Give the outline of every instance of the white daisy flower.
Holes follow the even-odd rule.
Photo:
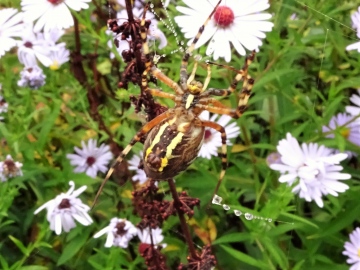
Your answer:
[[[360,7],[359,7],[357,12],[355,12],[351,15],[352,25],[353,28],[356,29],[357,33],[357,37],[360,38]],[[348,45],[346,48],[347,51],[352,50],[358,50],[356,51],[360,52],[360,42],[356,42],[356,43]]]
[[[163,241],[164,237],[162,234],[162,229],[158,227],[154,229],[152,228],[146,227],[144,230],[142,230],[138,228],[137,230],[137,234],[142,244],[152,244],[157,245],[161,243]],[[161,244],[161,245],[164,249],[166,246],[165,242],[164,244]],[[152,242],[151,240],[152,238]]]
[[[43,35],[44,41],[45,39],[48,43],[50,47],[49,50],[50,50],[49,57],[51,59],[52,63],[49,67],[51,70],[55,70],[59,69],[61,65],[69,61],[70,52],[66,48],[66,43],[63,42],[61,43],[56,44],[61,37],[62,37],[65,32],[64,30],[56,29],[51,29],[53,30],[44,33]]]
[[[50,52],[50,56],[48,57],[52,60],[52,64],[48,67],[52,70],[58,70],[62,64],[63,64],[69,61],[70,52],[66,48],[64,43],[62,43],[57,45],[56,44],[56,48]]]
[[[7,155],[6,159],[5,160],[0,162],[0,180],[3,182],[9,179],[9,178],[13,178],[17,176],[22,176],[23,174],[21,168],[23,165],[22,163],[15,161],[15,163],[11,155]]]
[[[346,106],[346,112],[347,112],[353,116],[359,116],[360,114],[360,89],[356,90],[358,91],[359,95],[354,94],[350,97],[350,101],[354,104],[357,106]],[[360,121],[360,118],[359,119]]]
[[[83,186],[76,190],[75,190],[75,185],[73,181],[69,181],[70,188],[67,193],[62,193],[51,200],[47,202],[35,210],[34,214],[37,214],[41,211],[46,208],[47,210],[47,219],[50,224],[50,229],[58,235],[60,235],[62,231],[69,232],[71,229],[76,227],[75,220],[85,226],[89,225],[93,222],[91,218],[88,213],[90,207],[82,203],[82,201],[77,197],[86,190],[87,186]]]
[[[8,110],[8,104],[5,100],[1,94],[0,97],[0,113],[6,113]]]
[[[169,5],[171,0],[164,0],[166,1],[162,1],[164,7],[167,7]]]
[[[21,38],[23,39],[20,41],[18,41],[18,55],[19,61],[27,67],[32,67],[37,65],[37,60],[39,60],[43,65],[47,67],[53,63],[49,57],[50,53],[50,44],[44,39],[44,35],[40,33],[36,33],[33,29],[32,24],[28,24],[24,29]]]
[[[360,121],[354,121],[354,116],[348,115],[344,113],[340,113],[332,117],[328,125],[329,126],[323,126],[322,131],[325,132],[335,131],[335,130],[340,133],[343,137],[352,143],[356,145],[360,146]],[[334,138],[336,134],[332,133],[326,136],[328,138]]]
[[[86,3],[92,0],[22,0],[21,3],[22,9],[24,13],[24,20],[27,22],[32,22],[37,20],[36,25],[35,23],[34,31],[39,31],[44,28],[44,32],[48,32],[52,29],[65,29],[70,27],[74,25],[74,21],[71,13],[69,8],[73,10],[78,12],[82,9],[86,9],[90,6]]]
[[[8,8],[0,10],[0,58],[8,51],[13,47],[16,46],[17,42],[13,37],[22,37],[23,27],[22,21],[23,17],[23,13],[17,13],[17,10],[13,8]]]
[[[298,194],[300,198],[304,198],[309,202],[314,200],[319,207],[323,207],[322,195],[329,195],[337,196],[339,192],[345,192],[349,187],[345,184],[338,181],[350,179],[352,175],[345,173],[341,173],[343,167],[338,164],[343,160],[347,158],[347,154],[342,153],[336,154],[332,154],[332,150],[314,143],[306,144],[304,143],[300,146],[297,140],[288,132],[286,139],[280,140],[277,148],[278,152],[281,156],[281,163],[274,163],[270,165],[271,169],[279,171],[281,174],[279,181],[293,187],[293,193]]]
[[[221,134],[215,130],[210,128],[206,128],[205,131],[203,144],[199,152],[198,156],[205,157],[203,158],[211,159],[211,156],[218,156],[218,148],[222,146]],[[236,138],[240,133],[240,129],[235,122],[228,124],[233,119],[229,116],[225,115],[221,115],[217,122],[216,120],[220,115],[215,114],[210,117],[210,113],[207,111],[203,111],[199,117],[203,120],[215,122],[220,125],[224,127],[227,137],[227,145],[232,145],[229,139]]]
[[[103,229],[101,230],[92,237],[97,238],[105,234],[107,234],[107,238],[105,243],[105,247],[118,246],[118,247],[127,248],[129,242],[133,237],[137,235],[137,230],[136,228],[131,222],[124,219],[114,218],[112,218],[109,225]]]
[[[82,149],[75,147],[75,152],[78,154],[67,154],[67,158],[70,160],[70,164],[77,167],[73,171],[77,173],[84,172],[89,176],[95,179],[99,170],[104,174],[108,168],[107,166],[109,162],[113,157],[112,153],[110,151],[110,147],[104,144],[101,144],[100,147],[97,147],[97,141],[93,139],[89,139],[87,146],[84,141],[81,142],[82,146]]]
[[[359,30],[360,28],[360,7],[358,7],[358,10],[351,15],[352,25],[353,28]]]
[[[32,89],[37,89],[44,85],[45,83],[46,76],[44,74],[42,69],[36,65],[35,66],[29,67],[24,67],[23,71],[21,71],[20,75],[20,79],[17,83],[19,87],[28,87]]]
[[[38,33],[42,35],[44,40],[46,40],[49,44],[51,46],[55,46],[56,44],[59,40],[65,33],[65,31],[61,29],[52,29],[49,31],[47,31],[43,33]],[[65,46],[65,43],[60,43],[64,46]],[[59,43],[58,45],[60,45]]]
[[[356,42],[356,43],[348,45],[346,48],[347,51],[354,50],[358,50],[356,51],[360,52],[360,42]],[[357,34],[358,38],[360,38],[360,34]]]
[[[141,8],[143,8],[144,7],[144,3],[142,1],[136,0],[134,2],[134,7]],[[171,0],[162,0],[164,8],[165,7],[167,7],[169,5],[170,1]],[[119,5],[120,5],[124,7],[126,7],[126,5],[125,0],[118,0]]]
[[[147,180],[147,177],[145,172],[143,169],[139,169],[139,165],[142,159],[143,153],[141,150],[139,153],[139,155],[135,155],[128,161],[128,165],[129,163],[128,169],[136,172],[136,173],[132,178],[133,181],[138,181],[140,185],[144,184]]]
[[[203,46],[207,41],[211,40],[206,52],[207,56],[213,54],[213,59],[224,58],[228,63],[231,59],[231,53],[230,42],[241,56],[246,54],[245,48],[249,50],[256,50],[262,45],[262,41],[266,36],[263,32],[271,32],[274,23],[266,21],[272,17],[272,14],[261,12],[269,8],[268,0],[247,1],[231,0],[223,0],[206,26],[202,35],[196,44],[196,48]],[[196,35],[200,27],[205,21],[213,10],[219,0],[183,0],[188,7],[177,6],[177,10],[185,15],[175,17],[175,20],[185,34],[185,38],[189,39],[189,45]]]
[[[155,18],[155,15],[148,11],[146,13],[146,19],[151,21],[147,35],[148,41],[153,41],[157,40],[160,42],[157,48],[160,49],[164,48],[167,44],[167,40],[165,35],[162,31],[157,28],[158,22]],[[129,42],[131,42],[131,37],[126,40],[121,40],[121,35],[118,35],[116,38],[118,42],[117,52],[121,55],[124,50],[130,50]],[[124,9],[117,13],[118,25],[121,25],[128,20],[128,16],[127,11]],[[135,6],[132,11],[135,19],[141,19],[143,14],[144,10]],[[108,42],[108,47],[112,48],[113,44],[113,39]],[[115,36],[115,34],[109,31],[108,34]],[[109,57],[114,58],[113,53]]]
[[[352,265],[349,270],[359,270],[360,268],[360,228],[356,228],[349,236],[350,240],[350,242],[345,242],[345,246],[344,244],[345,251],[342,252],[342,254],[348,256],[347,263]]]

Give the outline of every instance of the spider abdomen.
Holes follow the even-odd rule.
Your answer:
[[[155,179],[165,179],[172,178],[189,166],[197,156],[202,144],[204,136],[204,127],[197,123],[199,119],[196,119],[191,122],[176,121],[176,116],[174,118],[162,123],[151,130],[146,139],[144,145],[144,169],[148,177]]]

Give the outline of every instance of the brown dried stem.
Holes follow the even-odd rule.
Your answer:
[[[189,248],[189,252],[190,254],[192,259],[197,259],[198,257],[195,250],[194,244],[191,237],[190,233],[189,228],[185,219],[184,213],[183,212],[180,208],[181,204],[178,194],[176,190],[176,187],[173,179],[168,179],[169,186],[174,202],[174,207],[175,207],[178,214],[182,229],[185,238]]]

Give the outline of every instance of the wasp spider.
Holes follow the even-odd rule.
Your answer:
[[[145,26],[145,18],[141,20],[140,32],[143,43],[143,51],[146,61],[146,68],[142,75],[142,90],[154,96],[172,99],[175,103],[175,107],[169,109],[144,125],[137,133],[117,158],[114,164],[109,170],[100,190],[113,172],[116,165],[122,162],[133,146],[145,137],[143,163],[147,177],[159,180],[172,178],[185,169],[195,160],[202,145],[204,137],[204,132],[206,127],[212,128],[221,133],[222,144],[221,153],[222,168],[216,190],[219,186],[224,176],[227,165],[227,156],[226,135],[224,127],[214,122],[201,120],[199,116],[202,111],[206,110],[213,113],[229,115],[234,118],[239,118],[245,110],[250,96],[254,81],[248,74],[248,67],[254,59],[255,52],[248,56],[242,69],[237,70],[237,74],[227,89],[208,88],[211,77],[210,64],[207,65],[207,76],[203,83],[195,80],[195,75],[197,67],[197,61],[195,61],[193,69],[189,76],[187,69],[189,59],[200,36],[221,2],[220,0],[202,26],[183,56],[180,68],[180,80],[179,84],[161,72],[155,65],[150,56],[147,41],[147,30]],[[242,88],[238,95],[238,105],[236,109],[227,107],[211,96],[228,96],[234,92],[240,81],[243,81]],[[174,94],[161,91],[161,90],[149,87],[147,78],[150,74],[174,90]]]

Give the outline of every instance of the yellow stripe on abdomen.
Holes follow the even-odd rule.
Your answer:
[[[163,170],[168,164],[169,159],[171,159],[172,155],[172,151],[174,150],[179,143],[181,143],[184,133],[180,132],[172,139],[172,140],[168,146],[167,146],[166,150],[166,154],[164,158],[161,158],[161,165],[159,169],[158,170],[159,172],[163,171]]]
[[[160,141],[161,137],[165,130],[169,125],[166,121],[160,128],[157,133],[154,139],[151,144],[146,151],[145,160],[146,160],[148,156],[152,151],[153,147]]]

